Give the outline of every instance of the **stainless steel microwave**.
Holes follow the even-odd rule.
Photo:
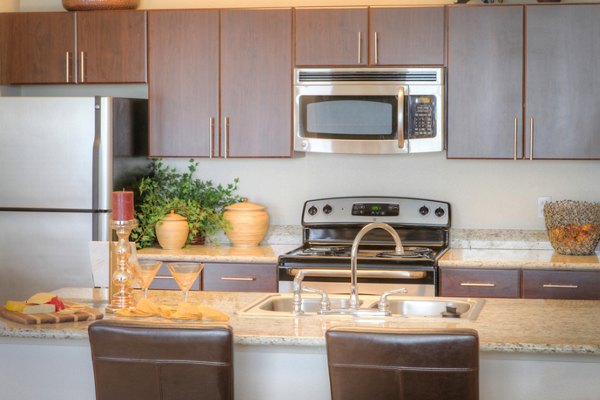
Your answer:
[[[444,151],[444,68],[300,68],[294,70],[294,151],[306,152],[373,154],[414,153]]]

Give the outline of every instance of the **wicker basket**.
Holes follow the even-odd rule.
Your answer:
[[[63,7],[69,11],[103,10],[133,9],[135,9],[139,6],[140,0],[62,0]]]
[[[600,203],[581,202],[568,200],[563,201],[549,202],[544,207],[545,222],[551,244],[558,253],[566,255],[586,255],[593,254],[600,239]]]

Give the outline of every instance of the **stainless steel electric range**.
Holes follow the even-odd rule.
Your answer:
[[[392,236],[383,229],[373,229],[363,237],[358,248],[357,272],[360,294],[374,294],[379,295],[385,291],[406,288],[411,296],[436,296],[438,275],[437,262],[449,247],[450,204],[442,201],[401,197],[338,197],[306,201],[302,213],[303,245],[279,257],[279,292],[292,292],[293,278],[302,270],[305,284],[316,289],[325,290],[329,293],[348,293],[350,286],[350,265],[352,244],[359,231],[369,223],[378,222],[390,225],[398,234],[401,240],[404,254],[397,254]]]

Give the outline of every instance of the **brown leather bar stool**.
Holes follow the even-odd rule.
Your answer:
[[[111,320],[101,320],[90,325],[88,329],[94,372],[96,400],[117,400],[121,399],[134,400],[173,400],[177,399],[228,400],[233,399],[233,350],[232,331],[229,326],[137,323]]]
[[[378,328],[363,329],[343,327],[329,329],[326,334],[327,351],[332,400],[477,400],[479,396],[479,344],[477,331],[469,329],[433,330],[405,330]]]

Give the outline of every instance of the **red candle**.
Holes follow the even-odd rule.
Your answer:
[[[126,221],[134,219],[134,210],[133,191],[126,191],[116,191],[112,193],[112,204],[113,208],[112,215],[112,219],[118,221]]]

